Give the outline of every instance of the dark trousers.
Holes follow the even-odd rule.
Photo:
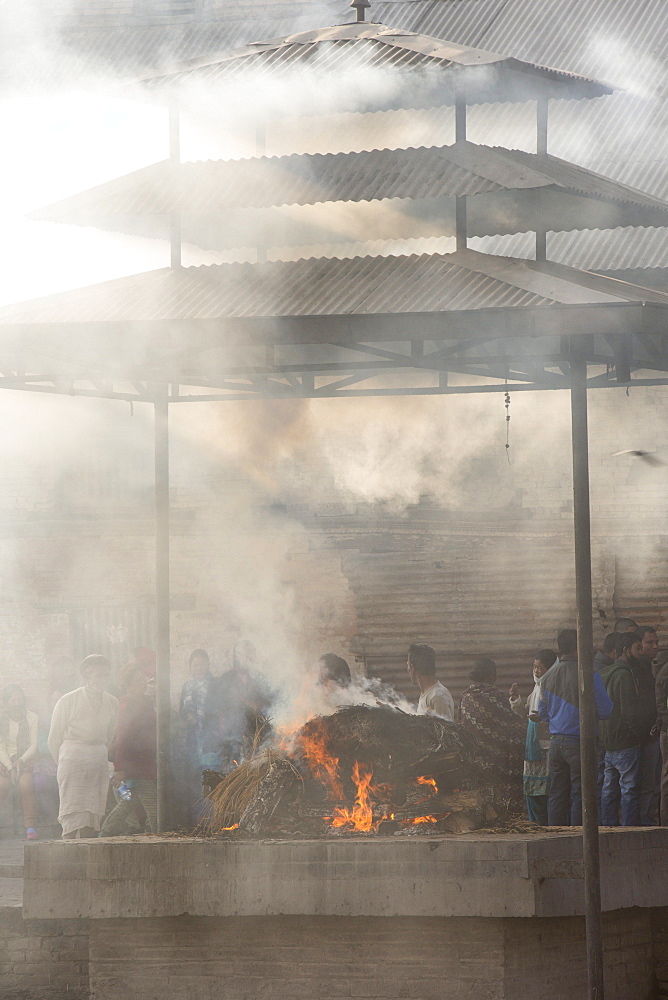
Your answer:
[[[548,763],[551,783],[548,804],[548,826],[579,826],[582,822],[581,774],[580,763],[580,741],[577,736],[551,736],[548,754]]]
[[[618,751],[605,751],[605,774],[601,800],[600,823],[604,826],[619,826],[621,811],[621,826],[640,826],[640,747],[632,747]]]
[[[668,826],[668,733],[662,731],[660,735],[660,744],[662,755],[662,766],[660,784],[660,821],[662,826]]]
[[[548,825],[548,795],[526,795],[525,800],[528,820],[539,825]]]
[[[640,778],[639,801],[639,825],[644,826],[654,826],[658,824],[661,771],[661,753],[658,737],[652,739],[640,748]]]

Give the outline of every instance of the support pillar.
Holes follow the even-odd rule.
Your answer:
[[[547,153],[548,129],[548,101],[547,97],[541,97],[537,100],[536,119],[536,151],[538,155]],[[546,261],[546,231],[538,227],[536,231],[535,259],[538,261]]]
[[[536,152],[539,154],[547,154],[548,132],[548,101],[547,97],[540,97],[537,102],[537,107],[536,124],[537,128],[536,137]]]
[[[580,738],[583,821],[583,845],[586,941],[588,982],[588,1000],[604,1000],[602,928],[601,911],[597,789],[596,719],[594,695],[592,598],[588,443],[587,392],[587,365],[584,357],[573,357],[570,362],[573,470],[575,558]]]
[[[467,138],[467,101],[466,72],[465,68],[460,68],[455,75],[454,93],[455,103],[455,142],[464,142]]]
[[[466,73],[465,69],[460,69],[455,76],[455,143],[465,142],[467,137],[467,110]],[[462,250],[467,249],[467,196],[456,196],[455,201],[455,216],[456,250]]]
[[[265,157],[267,154],[267,120],[264,114],[256,119],[255,128],[255,157]],[[267,261],[268,255],[266,226],[262,222],[258,222],[258,230],[256,250],[256,260],[258,263]]]
[[[157,717],[157,770],[158,832],[164,832],[170,828],[171,774],[170,731],[171,695],[170,672],[170,600],[169,555],[170,538],[169,527],[169,442],[168,419],[168,386],[155,386],[154,406],[155,498],[155,564],[156,586],[156,695]]]
[[[178,104],[173,100],[169,106],[169,159],[174,168],[180,163],[180,117]],[[170,215],[170,267],[175,268],[180,267],[182,263],[182,248],[181,215],[180,211],[173,211]]]

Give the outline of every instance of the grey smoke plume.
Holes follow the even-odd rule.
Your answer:
[[[277,721],[289,727],[325,707],[315,684],[315,658],[330,647],[348,657],[356,627],[353,593],[339,558],[324,550],[323,533],[311,524],[328,503],[376,511],[381,531],[385,513],[401,517],[426,500],[444,510],[493,518],[502,510],[564,523],[570,516],[570,431],[567,393],[511,393],[510,464],[506,460],[506,422],[502,395],[459,397],[199,404],[173,408],[173,495],[174,689],[185,676],[188,652],[198,645],[210,649],[217,672],[228,666],[230,646],[243,635],[256,641],[260,666],[284,693]],[[4,234],[2,299],[9,302],[167,264],[165,243],[21,220],[20,213],[165,157],[167,150],[166,116],[163,109],[75,89],[53,95],[14,94],[3,101],[1,125],[9,152],[0,165]],[[9,394],[0,399],[6,431],[0,447],[6,477],[19,484],[0,498],[6,512],[38,518],[52,501],[55,481],[69,481],[73,513],[80,501],[87,464],[96,447],[124,454],[126,473],[119,476],[119,495],[150,487],[151,433],[149,414],[138,406],[132,419],[126,406],[70,399],[48,400]],[[254,153],[256,116],[285,112],[286,119],[267,128],[268,153],[442,143],[454,139],[452,112],[388,112],[371,116],[330,116],[323,126],[294,120],[309,89],[302,77],[260,78],[231,92],[224,117],[213,107],[183,123],[183,155],[236,157]],[[38,556],[20,535],[5,540],[1,585],[6,598],[26,602],[46,588],[54,604],[152,591],[150,510],[137,535],[69,541],[65,530]],[[661,390],[625,395],[622,389],[591,394],[592,503],[598,532],[615,516],[631,519],[666,512],[666,478],[639,479],[631,467],[623,472],[610,456],[623,448],[661,451],[667,444],[664,422],[643,420],[644,405],[656,406]],[[627,136],[659,149],[660,126],[642,76],[642,98],[603,98],[577,109],[585,125],[576,129],[574,102],[553,102],[552,121],[568,123],[568,142],[550,151],[593,165],[610,136],[592,126],[605,102],[626,109]],[[534,105],[471,109],[470,139],[534,149]],[[60,58],[30,4],[0,4],[0,16],[20,42],[16,51],[26,62]],[[2,676],[38,678],[46,653],[42,639],[4,646]],[[386,99],[396,84],[390,75],[366,71],[345,81],[348,92]],[[616,59],[609,76],[634,62],[606,39],[603,54]],[[333,101],[340,85],[317,74],[311,82]],[[353,696],[372,699],[379,694],[373,686],[357,684]],[[351,224],[347,243],[359,241],[359,231]],[[607,578],[596,585],[607,596]],[[346,135],[333,140],[338,124]]]

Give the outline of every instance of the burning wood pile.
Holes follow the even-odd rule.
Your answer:
[[[389,707],[351,706],[328,716],[315,716],[279,747],[266,748],[225,776],[205,770],[203,780],[211,808],[201,827],[202,832],[237,830],[253,835],[289,834],[311,836],[351,833],[440,832],[466,832],[498,818],[508,810],[507,789],[510,781],[518,778],[489,765],[487,755],[473,732],[434,716],[413,716]]]

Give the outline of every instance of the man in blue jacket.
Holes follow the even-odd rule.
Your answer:
[[[548,761],[551,782],[548,803],[548,826],[581,826],[582,817],[578,669],[577,656],[577,634],[575,629],[564,629],[559,632],[557,639],[559,658],[540,681],[539,718],[549,724],[550,742]],[[594,693],[597,719],[602,720],[610,718],[614,707],[600,676],[594,672]]]

